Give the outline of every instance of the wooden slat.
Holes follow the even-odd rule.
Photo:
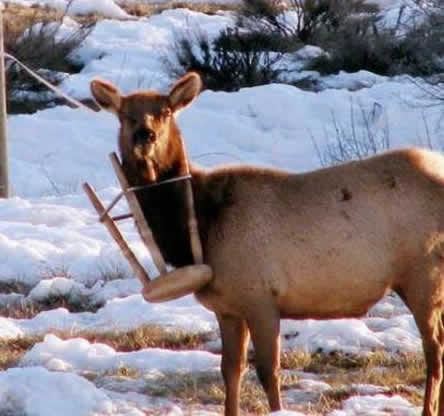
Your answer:
[[[129,213],[128,214],[124,214],[112,217],[113,221],[117,222],[118,221],[125,220],[131,218],[133,218],[133,214]]]
[[[185,185],[186,199],[187,208],[189,216],[188,222],[188,226],[190,235],[190,239],[191,249],[193,257],[195,264],[203,264],[203,253],[201,241],[199,232],[197,219],[195,209],[194,198],[191,181],[186,181]],[[185,163],[185,172],[182,173],[186,175],[191,175],[187,156],[184,142],[181,137],[181,141],[183,156]]]
[[[203,255],[201,242],[198,227],[198,223],[196,218],[193,193],[192,189],[192,185],[190,181],[186,181],[185,185],[187,206],[189,214],[188,226],[190,235],[191,248],[195,264],[203,264]]]
[[[113,238],[118,245],[137,277],[145,288],[146,288],[150,280],[148,275],[128,245],[112,218],[107,214],[103,215],[105,208],[90,185],[87,183],[83,183],[83,188],[99,216],[102,216],[102,221]]]
[[[128,181],[123,171],[119,160],[116,154],[114,152],[109,155],[114,169],[122,189],[124,192],[129,206],[134,218],[138,225],[141,238],[150,253],[154,263],[160,274],[166,273],[166,267],[164,259],[155,241],[151,230],[146,220],[136,196],[133,192],[126,192],[129,187]]]

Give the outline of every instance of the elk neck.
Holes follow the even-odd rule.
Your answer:
[[[155,240],[166,262],[176,267],[193,264],[194,260],[192,253],[188,226],[189,216],[186,200],[185,180],[142,190],[136,192],[137,197],[147,221],[152,231]],[[220,210],[225,200],[225,188],[228,188],[226,179],[217,178],[213,180],[205,171],[191,165],[190,169],[192,177],[191,181],[193,191],[196,215],[199,227],[199,232],[205,256],[205,246],[209,228],[213,222],[217,220]],[[123,163],[123,169],[131,186],[147,185],[147,181],[141,174],[142,166],[138,167]],[[158,177],[158,182],[184,175],[184,161],[178,161]]]

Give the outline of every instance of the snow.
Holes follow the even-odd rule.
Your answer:
[[[220,365],[220,356],[204,351],[172,351],[154,348],[126,353],[117,352],[107,345],[98,343],[91,344],[83,338],[75,338],[64,341],[53,335],[46,335],[43,342],[35,344],[33,348],[27,352],[21,361],[21,366],[43,366],[50,370],[79,372],[84,371],[90,371],[101,373],[118,369],[123,366],[144,371],[173,372],[190,372],[216,370]]]
[[[217,332],[215,316],[197,303],[193,296],[159,304],[146,303],[140,294],[141,287],[81,190],[82,182],[93,184],[106,206],[119,192],[107,155],[116,149],[117,122],[112,115],[58,106],[29,115],[15,115],[8,118],[11,179],[14,197],[0,201],[0,284],[24,284],[30,290],[23,294],[0,294],[0,306],[41,303],[61,297],[74,304],[86,302],[98,311],[72,313],[63,308],[44,311],[27,319],[0,318],[0,340],[43,335],[43,340],[30,349],[20,362],[20,367],[0,372],[0,414],[15,411],[35,415],[141,415],[155,410],[162,414],[181,415],[183,411],[168,399],[158,399],[136,392],[126,394],[101,388],[80,375],[89,371],[104,373],[126,365],[154,378],[163,372],[217,371],[220,363],[220,338],[205,345],[201,351],[172,351],[153,349],[122,353],[102,344],[89,342],[80,337],[83,332],[122,332],[148,325],[157,325],[169,330],[184,330],[192,333]],[[354,74],[340,73],[326,78],[310,72],[324,89],[315,93],[280,84],[245,89],[232,93],[204,91],[193,105],[181,114],[179,121],[192,160],[206,166],[241,162],[272,166],[299,172],[320,167],[313,141],[323,149],[334,133],[333,119],[346,129],[351,127],[350,111],[354,111],[355,128],[363,128],[362,111],[369,115],[370,129],[376,133],[389,129],[391,147],[426,144],[425,136],[437,147],[441,146],[442,116],[439,107],[426,107],[429,99],[405,76],[390,78],[362,71]],[[196,26],[211,38],[234,21],[229,13],[210,16],[182,9],[166,11],[153,17],[130,20],[116,2],[76,0],[69,12],[79,14],[95,11],[115,20],[102,20],[73,56],[85,65],[81,72],[66,79],[61,88],[77,98],[90,98],[89,83],[96,76],[112,81],[125,93],[140,87],[166,90],[173,81],[164,71],[161,60],[170,54],[175,36]],[[421,352],[421,339],[412,316],[398,297],[386,296],[363,319],[281,321],[282,349],[363,354],[382,349],[389,352]],[[387,397],[373,387],[359,386],[359,394],[344,401],[342,409],[331,412],[329,416],[380,415],[393,414],[410,416],[420,413],[400,396]],[[128,221],[119,224],[130,245],[146,268],[153,270],[152,262],[132,223]],[[329,388],[323,381],[305,379],[299,384],[302,391],[319,393]],[[66,17],[60,35],[72,33],[78,23]],[[308,47],[300,52],[300,60],[323,52],[318,48]],[[36,2],[63,8],[67,2],[60,0]],[[115,209],[115,215],[128,212],[123,201]],[[71,339],[63,340],[52,333],[71,334]],[[303,415],[296,412],[282,411],[273,415]],[[15,0],[27,6],[36,1]],[[394,10],[385,16],[388,23]]]
[[[332,412],[329,416],[357,416],[361,415],[372,416],[387,416],[395,414],[398,416],[417,416],[421,414],[420,409],[414,407],[405,399],[397,395],[389,397],[380,394],[372,396],[355,396],[348,399],[344,402],[344,410],[337,410]]]
[[[184,413],[177,407],[163,399],[148,399],[145,395],[137,394],[120,394],[97,387],[91,382],[82,377],[72,373],[53,372],[41,367],[29,367],[25,368],[15,368],[0,373],[0,414],[23,414],[35,416],[57,416],[62,414],[68,416],[141,416],[146,415],[148,411],[159,413],[170,416],[180,416]]]
[[[151,304],[144,301],[141,295],[137,294],[121,298],[113,298],[95,313],[89,312],[70,313],[64,307],[42,312],[30,319],[5,319],[0,317],[0,333],[4,339],[13,338],[20,336],[37,336],[53,331],[58,331],[70,333],[89,332],[111,332],[132,330],[145,325],[154,325],[185,330],[192,333],[208,332],[216,329],[216,322],[213,314],[198,305],[191,295],[177,300],[158,304]]]
[[[23,414],[42,415],[50,415],[63,414],[67,416],[94,415],[114,415],[112,403],[103,392],[95,388],[93,384],[85,379],[74,374],[53,373],[39,367],[23,369],[16,368],[0,373],[0,410],[5,413],[22,410]],[[71,402],[72,406],[66,406],[67,401]]]

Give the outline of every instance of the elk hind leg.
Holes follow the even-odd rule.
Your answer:
[[[282,409],[280,394],[280,382],[279,378],[280,362],[280,322],[279,313],[271,308],[268,309],[263,306],[257,308],[255,316],[248,320],[248,325],[250,332],[255,353],[255,363],[257,374],[266,394],[271,411],[277,411]]]
[[[427,321],[420,329],[423,337],[423,345],[427,368],[427,373],[425,395],[423,416],[440,416],[444,415],[444,392],[443,372],[444,342],[443,311],[438,309],[430,312]]]
[[[221,369],[225,387],[225,416],[236,416],[239,414],[240,397],[240,386],[243,373],[246,367],[247,357],[247,350],[249,339],[249,332],[245,321],[235,317],[225,315],[217,317],[220,329],[222,341],[222,356]]]
[[[432,257],[411,274],[403,290],[398,291],[412,312],[422,337],[423,347],[427,368],[423,416],[444,416],[444,386],[443,377],[444,343],[444,324],[443,320],[444,308],[444,262],[441,258],[437,259]]]
[[[444,372],[444,309],[441,309],[440,318],[440,324],[439,322],[440,330],[439,328],[440,334],[441,356],[441,371]],[[439,415],[444,415],[444,374],[442,374],[441,381],[440,389],[439,404]]]

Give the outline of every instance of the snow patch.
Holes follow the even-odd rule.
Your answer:
[[[380,394],[372,396],[354,396],[346,400],[343,404],[343,410],[335,410],[327,416],[358,416],[362,415],[371,416],[387,416],[395,414],[398,416],[419,416],[421,413],[421,409],[413,407],[409,402],[400,396],[397,395],[389,397]]]
[[[203,351],[173,351],[155,348],[126,353],[116,351],[105,344],[97,343],[92,344],[82,338],[76,338],[64,341],[50,334],[45,336],[43,342],[35,344],[25,355],[21,361],[21,366],[43,366],[51,370],[80,372],[89,371],[101,373],[111,370],[117,370],[122,367],[138,369],[142,371],[179,372],[190,372],[214,370],[218,370],[220,366],[220,356]]]

